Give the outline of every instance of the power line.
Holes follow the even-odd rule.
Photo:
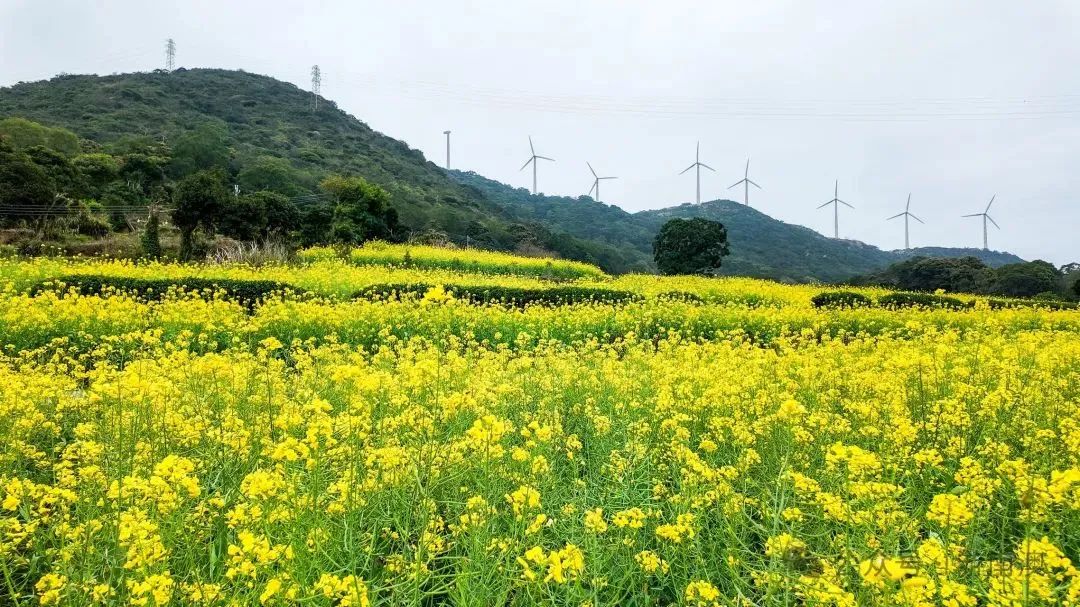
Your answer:
[[[510,92],[491,89],[465,89],[450,85],[412,81],[389,82],[382,79],[346,76],[343,81],[364,86],[366,92],[382,93],[421,101],[434,100],[489,107],[575,114],[637,114],[662,116],[748,119],[830,119],[870,121],[988,120],[1072,117],[1080,113],[1080,95],[1067,95],[1005,99],[980,98],[882,100],[789,100],[736,98],[708,99],[629,97],[563,96]]]

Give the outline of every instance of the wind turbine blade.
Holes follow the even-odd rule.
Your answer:
[[[703,163],[699,163],[701,166],[715,172],[715,169],[708,165]]]
[[[986,219],[990,221],[996,228],[1000,229],[1000,227],[993,219],[993,218],[988,215],[986,215]]]
[[[747,179],[748,182],[752,185],[758,188],[758,189],[762,189],[762,187],[758,184],[752,180]]]
[[[911,198],[911,194],[909,192],[907,199],[906,208],[905,206],[905,211],[909,211],[910,207]]]
[[[744,177],[748,177],[748,172],[750,160],[748,157],[746,164],[745,172]]]
[[[597,175],[595,172],[595,171],[589,162],[587,162],[587,165],[590,171],[594,176],[595,177],[597,177]]]
[[[691,165],[679,173],[679,175],[685,174],[685,173],[694,168],[697,166],[696,163]]]
[[[519,171],[524,169],[532,162],[533,162],[535,157],[532,157],[524,163]]]
[[[823,208],[831,204],[833,204],[834,201],[831,200],[822,204],[817,207],[819,209]]]
[[[728,189],[731,189],[735,187],[744,183],[745,179],[737,182],[736,182],[730,186],[729,187]]]
[[[854,207],[850,204],[842,200],[838,200],[838,202],[850,208],[854,209]]]
[[[554,159],[552,158],[541,156],[536,156],[536,158],[542,159],[550,161],[554,161]]]
[[[594,181],[594,183],[586,195],[591,196],[593,192],[597,187],[598,184]]]
[[[905,215],[905,213],[901,213],[897,214],[886,219],[888,220],[886,221],[891,220],[901,217]]]
[[[920,223],[926,223],[918,217],[913,214],[907,213],[908,215]]]
[[[529,137],[529,142],[531,151],[534,156],[535,156],[535,150],[532,139],[531,138],[531,134]]]
[[[963,215],[961,216],[967,218],[974,217],[980,217],[984,214],[982,213],[978,213],[980,214],[971,214]]]
[[[603,180],[618,179],[618,177],[616,176],[608,176],[606,177],[597,177],[598,180]]]
[[[991,199],[983,213],[987,213],[994,202],[994,201],[996,197],[996,193]]]

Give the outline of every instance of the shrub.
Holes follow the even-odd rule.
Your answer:
[[[144,257],[155,260],[162,256],[162,246],[160,240],[160,223],[157,213],[151,213],[140,239],[141,251]]]
[[[30,287],[29,294],[34,295],[44,291],[66,292],[73,289],[81,295],[99,295],[111,291],[127,293],[143,300],[160,300],[171,290],[183,290],[189,292],[209,292],[223,293],[225,297],[251,307],[273,295],[289,291],[305,295],[306,291],[281,282],[266,280],[209,279],[195,277],[151,279],[97,275],[70,275],[36,283]]]
[[[633,292],[591,287],[565,286],[546,288],[531,288],[496,286],[444,285],[445,290],[455,298],[474,304],[498,303],[521,307],[532,304],[547,305],[564,305],[589,302],[611,304],[642,300],[641,296]],[[355,293],[353,298],[374,299],[406,299],[412,297],[422,297],[433,285],[422,283],[393,283],[371,285]]]
[[[1052,310],[1067,310],[1080,309],[1080,304],[1074,302],[1055,300],[1049,300],[1040,298],[1032,300],[1008,300],[992,298],[988,300],[988,304],[991,309],[1026,308],[1038,308]]]
[[[867,307],[873,303],[871,299],[859,293],[848,291],[831,291],[820,293],[812,297],[811,302],[815,308],[844,308]]]
[[[880,307],[893,309],[908,308],[936,308],[956,310],[968,309],[971,305],[957,298],[940,295],[921,293],[891,293],[878,298],[877,303]]]

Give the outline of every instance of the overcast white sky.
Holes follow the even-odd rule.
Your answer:
[[[751,205],[775,217],[832,234],[831,211],[814,207],[831,197],[834,178],[840,181],[840,196],[857,207],[841,215],[841,235],[890,249],[903,246],[903,225],[885,218],[901,211],[908,192],[912,192],[912,211],[928,222],[912,229],[912,245],[980,246],[980,223],[959,215],[977,212],[997,193],[992,214],[1003,230],[991,230],[991,248],[1061,263],[1080,260],[1080,2],[1073,0],[910,1],[885,3],[780,1],[731,2],[649,1],[309,1],[0,0],[0,85],[47,78],[60,72],[105,74],[163,67],[165,38],[176,39],[178,66],[236,68],[266,74],[309,88],[311,64],[322,66],[324,95],[379,131],[403,140],[440,164],[445,161],[443,130],[452,129],[452,164],[520,187],[531,185],[531,173],[518,169],[528,156],[527,134],[533,135],[539,153],[557,160],[540,166],[541,191],[577,196],[592,184],[585,162],[620,179],[604,183],[604,200],[634,211],[694,200],[693,172],[681,176],[700,138],[703,160],[718,171],[702,174],[703,199],[742,197],[741,189],[727,191],[751,156],[751,177],[765,188],[751,193]]]

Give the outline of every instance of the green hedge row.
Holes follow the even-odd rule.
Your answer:
[[[1037,299],[1031,300],[1014,300],[988,299],[989,308],[996,309],[1021,308],[1042,308],[1052,310],[1071,310],[1080,309],[1080,303],[1066,301],[1044,300]]]
[[[965,302],[953,297],[932,294],[918,293],[891,293],[881,296],[875,301],[868,297],[859,293],[848,291],[830,291],[817,294],[810,301],[815,308],[850,308],[874,306],[891,309],[914,308],[937,308],[957,310],[973,307],[973,302]]]
[[[811,299],[812,305],[816,308],[844,308],[867,307],[871,306],[873,302],[870,298],[859,293],[848,291],[834,291],[832,292],[823,292],[816,295]]]
[[[193,277],[151,279],[96,275],[69,275],[36,283],[30,287],[30,294],[35,295],[44,291],[66,292],[73,289],[83,295],[98,295],[110,291],[115,291],[130,294],[142,300],[161,300],[170,290],[181,289],[187,292],[197,292],[210,291],[224,294],[226,298],[251,306],[273,295],[289,291],[296,294],[307,294],[308,292],[288,284],[275,281],[261,280],[210,279]]]
[[[846,308],[875,306],[891,309],[914,308],[933,308],[955,310],[969,309],[975,307],[975,301],[964,301],[954,297],[933,294],[900,292],[887,294],[878,298],[876,302],[861,294],[848,291],[831,291],[817,294],[810,300],[815,308]],[[1065,310],[1080,309],[1080,304],[1073,302],[1042,300],[1011,300],[989,299],[988,304],[991,309],[997,309],[1023,307],[1056,310]]]
[[[447,285],[443,288],[455,298],[467,301],[474,304],[497,303],[518,306],[524,306],[530,304],[561,305],[590,302],[610,304],[643,300],[640,295],[627,291],[588,287],[568,286],[535,289],[514,287]],[[372,299],[391,299],[396,300],[422,297],[434,286],[426,283],[373,284],[355,293],[353,298]]]
[[[889,293],[878,298],[877,303],[879,307],[894,309],[909,308],[936,308],[956,310],[966,309],[974,306],[974,302],[965,302],[954,297],[923,293]]]

